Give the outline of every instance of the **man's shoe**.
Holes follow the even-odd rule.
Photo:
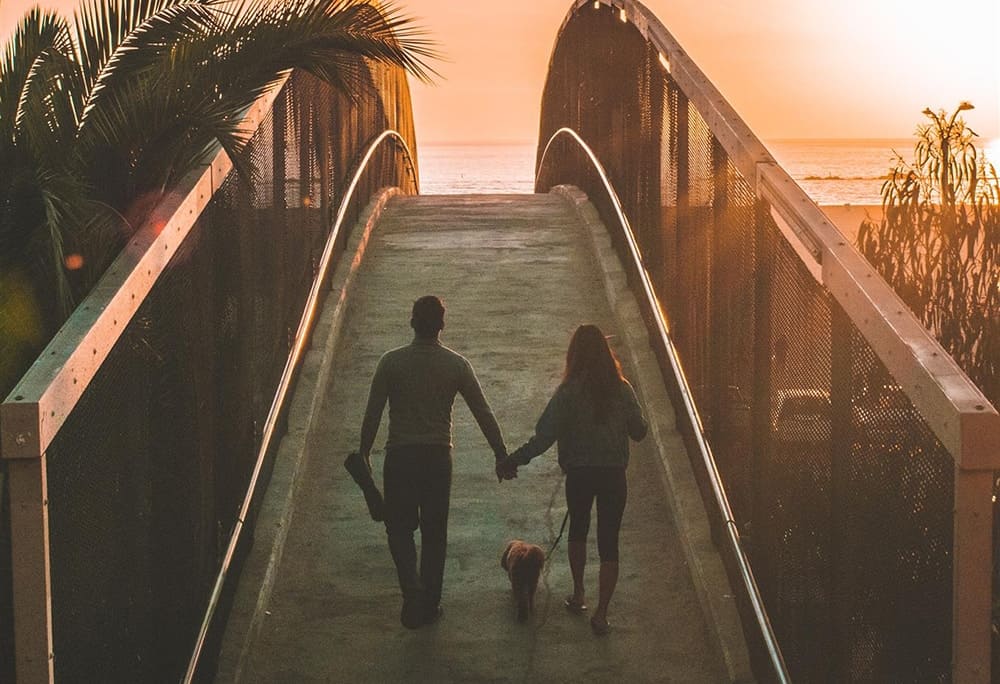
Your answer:
[[[430,625],[436,623],[443,615],[443,608],[438,604],[437,606],[429,607],[425,612],[423,618],[423,625]]]
[[[425,619],[426,612],[422,601],[418,599],[411,599],[409,600],[404,600],[400,617],[401,624],[408,629],[416,629],[426,624]]]

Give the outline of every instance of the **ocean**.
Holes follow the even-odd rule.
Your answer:
[[[418,159],[422,194],[451,194],[508,193],[521,194],[534,192],[534,169],[536,146],[530,143],[508,144],[434,144],[418,145]]]
[[[815,140],[771,141],[764,144],[777,161],[818,205],[881,205],[881,188],[887,174],[896,164],[896,151],[907,161],[912,161],[914,140],[909,139],[887,139],[883,140]]]
[[[881,205],[880,189],[887,172],[894,164],[894,149],[908,160],[912,159],[913,139],[886,140],[777,140],[764,143],[775,158],[819,205]],[[421,191],[426,194],[497,193],[533,193],[535,144],[511,144],[423,145],[418,148],[421,177]]]

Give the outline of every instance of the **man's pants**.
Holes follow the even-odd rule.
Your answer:
[[[452,465],[450,447],[437,445],[406,445],[388,448],[383,470],[385,510],[385,523],[390,551],[395,564],[404,601],[423,600],[428,608],[436,608],[441,598],[446,551]],[[414,532],[419,526],[421,534],[420,568],[418,573]]]

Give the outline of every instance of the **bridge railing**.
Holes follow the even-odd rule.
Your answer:
[[[231,565],[235,568],[252,530],[257,501],[270,472],[283,425],[287,390],[308,337],[329,261],[337,259],[359,214],[381,187],[396,186],[415,193],[418,177],[410,152],[414,140],[408,86],[403,71],[363,63],[367,85],[353,98],[300,71],[251,107],[244,122],[254,133],[248,149],[258,173],[249,185],[238,178],[224,152],[161,204],[3,404],[0,443],[9,474],[17,681],[174,681],[199,673],[210,674],[233,584],[222,581]]]
[[[989,681],[990,671],[993,470],[1000,466],[1000,416],[884,282],[779,165],[658,20],[639,3],[628,0],[577,1],[568,15],[554,47],[542,104],[537,191],[568,182],[587,191],[629,264],[628,239],[619,230],[614,204],[575,136],[554,134],[571,128],[602,162],[633,232],[645,273],[631,272],[634,287],[647,277],[654,293],[644,312],[677,408],[719,541],[732,529],[748,556],[782,652],[794,681]],[[742,590],[738,554],[721,546],[739,602],[757,676],[765,680],[777,677],[748,592]],[[679,355],[685,382],[677,383],[655,332],[662,323]],[[719,472],[729,509],[714,504],[712,470]],[[696,444],[702,436],[714,458],[714,468],[701,460]],[[689,422],[682,409],[685,392],[693,397],[698,414]]]

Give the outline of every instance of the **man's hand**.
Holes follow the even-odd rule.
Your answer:
[[[384,517],[384,501],[382,495],[374,481],[371,472],[370,463],[366,463],[364,456],[359,452],[351,452],[345,460],[344,466],[358,486],[362,489],[371,518],[375,521],[382,521]]]
[[[495,470],[499,482],[506,480],[516,479],[518,465],[511,460],[509,456],[502,459],[497,459]]]

